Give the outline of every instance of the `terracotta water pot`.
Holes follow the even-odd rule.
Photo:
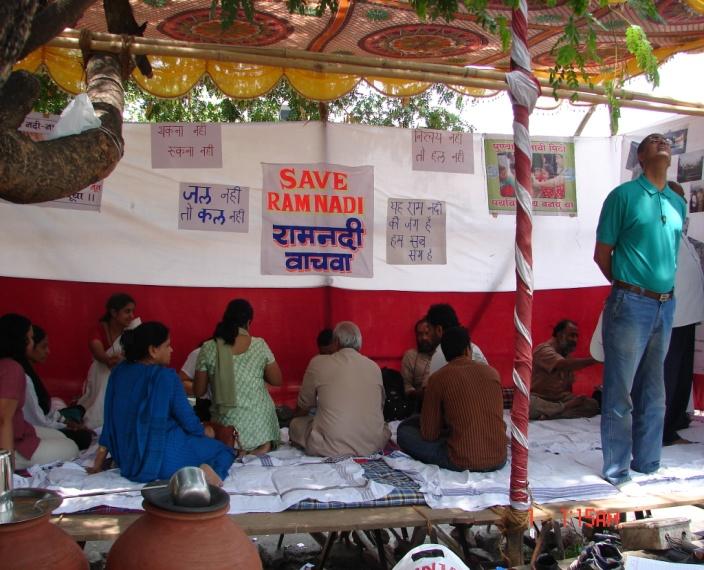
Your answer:
[[[217,504],[217,495],[214,499],[215,510],[180,508],[179,512],[153,504],[147,499],[142,503],[146,513],[136,521],[117,539],[109,553],[106,568],[110,570],[132,570],[146,568],[153,570],[192,570],[196,568],[211,570],[237,569],[248,570],[262,570],[262,565],[257,550],[243,530],[226,515],[229,509],[229,496],[220,489],[211,487],[227,497],[225,504]]]
[[[40,489],[18,489],[11,492],[16,495],[14,518],[0,524],[0,567],[5,570],[49,569],[56,570],[88,570],[89,564],[82,550],[70,536],[50,521],[51,511],[62,502],[57,494],[57,501],[43,499],[39,502],[39,491],[48,496],[51,492]],[[34,493],[30,498],[29,493]]]

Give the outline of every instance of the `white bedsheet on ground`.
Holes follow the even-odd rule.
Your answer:
[[[357,503],[383,498],[394,489],[390,486],[366,479],[362,466],[348,457],[333,461],[307,456],[300,450],[286,445],[262,457],[250,456],[232,466],[223,486],[231,496],[230,513],[259,512],[280,512],[306,498],[325,502]],[[530,422],[529,478],[532,497],[538,503],[605,498],[618,495],[619,491],[600,477],[601,449],[599,431],[599,417],[588,419]],[[388,465],[405,473],[418,483],[428,505],[434,508],[459,508],[470,512],[492,506],[509,504],[509,463],[499,471],[487,473],[454,472],[423,464],[398,451],[383,458]],[[129,493],[66,499],[56,513],[76,512],[100,506],[134,509],[141,509],[141,486],[122,477],[117,469],[89,476],[82,466],[92,465],[96,449],[94,445],[73,462],[34,467],[30,470],[31,478],[14,476],[15,487],[42,487],[55,490],[66,496],[119,489],[135,489]],[[690,428],[679,433],[696,444],[665,447],[662,456],[662,468],[655,474],[633,476],[647,492],[662,493],[699,489],[704,479],[704,418],[696,417]]]
[[[533,500],[538,503],[588,500],[618,496],[620,492],[600,476],[602,463],[600,435],[600,416],[592,418],[531,422],[529,428],[529,481]],[[493,505],[509,503],[510,463],[499,471],[488,473],[453,472],[420,463],[401,452],[396,452],[384,459],[389,465],[406,473],[418,483],[428,505],[434,508],[458,508],[470,511],[480,510]],[[644,489],[644,493],[682,492],[699,489],[704,478],[704,444],[694,444],[663,447],[661,470],[651,475],[633,474],[635,479]],[[704,419],[696,417],[690,428],[679,433],[692,442],[704,442]],[[507,412],[506,421],[510,426],[510,419]]]

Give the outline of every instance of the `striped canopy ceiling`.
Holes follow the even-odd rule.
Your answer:
[[[486,66],[502,70],[508,68],[508,54],[501,49],[500,41],[477,24],[472,17],[461,13],[452,21],[421,22],[410,4],[394,0],[339,0],[338,11],[315,17],[312,7],[307,15],[289,14],[282,0],[257,0],[254,22],[240,16],[229,29],[222,30],[218,13],[211,17],[210,0],[132,0],[137,23],[148,22],[145,38],[187,42],[192,45],[215,44],[231,46],[293,49],[351,56],[360,56],[464,66]],[[207,72],[225,94],[246,99],[264,94],[284,75],[303,95],[315,100],[332,100],[350,91],[362,79],[388,95],[407,96],[423,92],[431,84],[420,81],[382,79],[351,74],[326,74],[297,69],[217,61],[209,57],[197,58],[150,56],[155,76],[148,80],[135,71],[135,78],[144,90],[160,97],[176,97],[186,94]],[[598,36],[598,50],[603,60],[588,67],[595,82],[611,75],[615,69],[632,64],[625,46],[624,31],[629,23],[638,23],[646,32],[660,60],[678,52],[701,50],[704,46],[704,0],[654,0],[663,22],[645,19],[625,4],[615,2],[594,12],[605,28]],[[558,0],[552,8],[542,0],[529,0],[529,43],[536,75],[546,75],[555,60],[551,50],[564,28],[568,12],[564,0]],[[75,50],[45,47],[27,57],[19,66],[33,70],[43,63],[60,86],[73,93],[83,89],[80,53]],[[75,26],[97,32],[107,30],[101,2],[96,2]],[[510,13],[501,0],[489,0],[490,12],[510,17]],[[481,95],[481,90],[465,89],[468,94]]]

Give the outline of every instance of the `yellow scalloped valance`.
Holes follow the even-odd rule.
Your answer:
[[[154,74],[152,78],[146,78],[136,69],[132,76],[143,91],[162,98],[173,98],[185,96],[207,73],[219,89],[227,96],[240,99],[256,98],[266,94],[285,76],[295,90],[308,99],[319,101],[331,101],[350,93],[362,79],[382,94],[393,97],[408,97],[422,93],[432,86],[431,82],[407,79],[395,79],[373,76],[360,76],[351,74],[319,72],[301,69],[159,55],[149,55]],[[44,46],[35,51],[16,64],[15,68],[34,72],[43,65],[57,85],[69,93],[76,94],[85,90],[85,79],[80,50]],[[704,50],[704,38],[683,45],[657,49],[654,54],[661,61],[678,52]],[[475,97],[491,96],[496,92],[477,87],[455,85],[449,76],[446,85],[462,94]],[[640,73],[634,60],[630,59],[625,65],[625,72],[628,76]],[[594,84],[613,78],[615,72],[610,71],[591,77]],[[687,0],[693,9],[704,11],[704,0]],[[549,72],[544,69],[538,69],[533,72],[540,78],[548,78]]]
[[[143,91],[162,98],[173,98],[185,96],[207,73],[219,89],[227,96],[242,99],[254,98],[267,94],[284,75],[293,87],[303,96],[311,100],[330,101],[341,97],[353,90],[362,79],[384,95],[395,97],[406,97],[420,94],[427,90],[433,83],[414,80],[394,79],[370,76],[364,77],[348,74],[323,73],[307,70],[246,64],[167,56],[148,56],[153,69],[153,78],[146,78],[136,69],[132,76]],[[57,85],[69,93],[76,94],[86,89],[80,51],[60,48],[42,47],[31,54],[17,64],[14,69],[23,69],[34,72],[43,65]],[[457,90],[461,93],[482,96],[485,90],[458,86]]]
[[[700,13],[704,14],[704,1],[702,0],[686,0],[687,5],[694,10],[699,13]]]

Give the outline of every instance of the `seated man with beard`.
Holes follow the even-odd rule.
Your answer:
[[[599,406],[596,400],[583,396],[575,396],[572,391],[572,386],[575,380],[573,372],[592,365],[598,362],[591,357],[581,358],[573,358],[568,356],[575,350],[579,334],[577,323],[564,318],[554,327],[552,338],[536,347],[533,354],[533,365],[529,415],[531,420],[560,419],[591,417],[599,413]]]
[[[452,327],[445,330],[442,337],[441,348],[448,363],[438,371],[430,376],[425,393],[421,416],[414,416],[402,422],[398,427],[397,440],[400,448],[414,458],[420,461],[454,471],[470,471],[485,472],[498,470],[505,464],[507,456],[507,445],[506,428],[503,418],[503,403],[501,385],[498,372],[489,366],[472,359],[471,344],[467,329],[463,327]]]

